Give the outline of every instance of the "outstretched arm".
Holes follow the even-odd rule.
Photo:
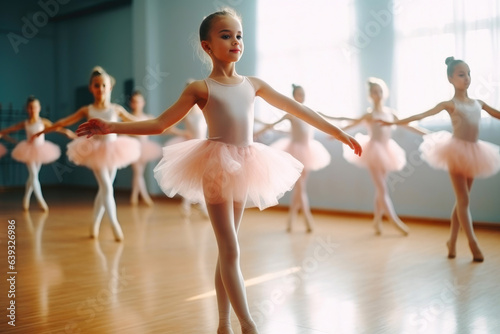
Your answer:
[[[208,94],[207,89],[203,81],[195,81],[187,86],[177,101],[160,115],[156,118],[148,120],[136,122],[108,122],[98,119],[92,119],[85,123],[79,126],[76,132],[78,136],[85,136],[90,137],[97,134],[106,134],[111,133],[137,135],[155,135],[163,133],[165,129],[169,128],[181,120],[195,104],[205,102]]]
[[[15,132],[21,130],[25,128],[25,122],[23,121],[18,123],[17,123],[0,131],[0,137],[9,133]]]
[[[261,97],[267,102],[275,107],[285,111],[298,117],[320,130],[327,133],[347,145],[354,150],[356,154],[360,155],[362,150],[360,145],[354,138],[347,134],[337,127],[331,124],[318,114],[307,107],[279,93],[266,83],[258,78],[250,77],[251,81],[256,89],[256,95]]]
[[[418,126],[406,124],[401,124],[403,125],[398,125],[410,131],[420,135],[424,135],[429,133],[431,132],[426,129],[422,128]],[[394,118],[397,123],[398,119],[395,115],[394,117]]]
[[[491,107],[482,101],[480,99],[479,102],[481,105],[483,110],[484,110],[493,117],[499,119],[500,119],[500,111],[497,110]]]
[[[323,117],[330,120],[341,121],[356,121],[357,119],[350,118],[346,117],[336,117],[328,115],[318,111],[317,113]]]
[[[59,128],[54,128],[53,131],[56,132],[66,135],[67,137],[71,139],[75,139],[77,137],[75,133],[72,131],[66,128],[61,127]],[[43,118],[42,117],[42,121],[46,129],[47,128],[52,128],[53,124],[50,120]],[[33,139],[37,136],[33,136],[33,138],[31,139]]]
[[[406,125],[411,122],[420,120],[437,114],[443,110],[447,110],[448,112],[452,111],[454,107],[453,102],[449,101],[445,101],[439,103],[433,108],[426,111],[422,113],[411,116],[400,120],[396,120],[393,122],[381,121],[380,119],[378,122],[384,125]]]
[[[283,121],[287,119],[289,119],[288,115],[285,115],[277,121],[272,123],[266,123],[262,121],[259,121],[259,123],[264,124],[264,127],[262,128],[258,131],[254,133],[254,138],[256,138],[260,136],[264,133],[270,130],[275,126]]]
[[[48,133],[56,131],[62,132],[59,130],[61,130],[65,127],[72,125],[82,119],[87,117],[88,113],[88,107],[84,107],[80,108],[79,110],[72,114],[66,117],[55,122],[49,126],[45,128],[42,132],[36,134],[36,137],[37,136],[43,133]]]

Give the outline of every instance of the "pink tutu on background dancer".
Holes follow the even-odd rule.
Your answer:
[[[26,139],[18,143],[12,151],[11,155],[14,160],[24,163],[28,167],[29,176],[26,185],[25,194],[23,200],[23,210],[29,210],[31,194],[34,192],[39,204],[44,211],[48,211],[48,207],[43,197],[39,180],[38,175],[42,164],[48,164],[57,160],[60,156],[61,152],[59,146],[49,141],[45,140],[44,135],[36,136],[34,135],[44,130],[46,126],[50,126],[53,124],[48,120],[39,116],[41,109],[40,101],[34,97],[30,96],[27,101],[26,108],[29,116],[27,120],[0,131],[0,137],[6,134],[24,129],[26,132]],[[69,130],[59,128],[55,128],[56,131],[63,133],[68,136],[74,138],[75,134]]]
[[[271,147],[284,151],[290,154],[303,164],[304,167],[300,177],[295,184],[292,193],[287,226],[287,231],[290,232],[300,210],[302,210],[306,222],[307,232],[312,232],[314,223],[309,203],[307,192],[307,180],[309,172],[319,170],[326,167],[331,162],[331,156],[324,146],[318,141],[314,139],[314,131],[312,126],[291,114],[287,114],[279,120],[271,124],[267,124],[264,128],[255,133],[255,137],[259,136],[264,132],[272,128],[278,124],[286,120],[290,121],[291,127],[289,136],[284,137],[271,144]],[[305,99],[305,92],[303,87],[292,84],[292,94],[295,100],[300,103],[304,103]]]
[[[461,226],[467,237],[470,249],[473,256],[473,261],[480,262],[485,260],[474,232],[472,219],[469,206],[470,200],[470,193],[474,178],[488,177],[500,171],[500,147],[494,144],[479,140],[479,125],[481,118],[481,110],[485,110],[492,117],[500,119],[500,112],[482,101],[473,99],[468,96],[468,89],[471,83],[470,68],[464,61],[449,56],[446,60],[448,81],[453,85],[454,95],[452,99],[438,103],[435,107],[425,112],[394,122],[385,122],[385,124],[406,124],[432,116],[444,110],[448,112],[453,128],[453,135],[446,131],[439,131],[424,136],[424,141],[420,146],[421,156],[431,167],[448,171],[453,187],[456,199],[451,216],[450,236],[446,244],[448,249],[448,258],[456,258],[456,244],[460,227]]]
[[[116,205],[114,197],[113,184],[116,175],[117,169],[126,167],[140,158],[140,145],[138,140],[128,136],[118,136],[114,134],[98,135],[90,139],[78,138],[67,145],[67,155],[70,161],[77,165],[84,166],[92,170],[98,185],[98,192],[95,198],[93,220],[90,229],[90,237],[98,238],[100,225],[104,212],[108,215],[116,241],[120,241],[124,238],[122,230],[117,218]],[[121,106],[111,102],[111,94],[115,79],[97,65],[91,72],[89,88],[94,98],[94,103],[83,107],[71,115],[58,121],[52,126],[43,132],[49,132],[58,127],[64,127],[72,125],[82,119],[103,119],[109,121],[117,121],[121,119],[127,121],[135,120],[134,116],[130,114]]]

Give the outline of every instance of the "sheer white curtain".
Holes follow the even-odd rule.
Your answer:
[[[359,96],[355,91],[358,78],[356,74],[357,63],[355,53],[347,52],[346,45],[353,26],[353,13],[352,0],[314,0],[310,1],[296,0],[260,0],[258,4],[258,17],[257,30],[258,62],[257,66],[258,76],[267,82],[278,91],[291,97],[291,84],[295,83],[304,87],[306,94],[305,104],[315,110],[337,116],[346,116],[355,109],[355,98]],[[258,117],[265,121],[274,121],[284,114],[257,100],[256,112]]]
[[[449,55],[465,61],[470,65],[472,81],[468,92],[471,98],[481,99],[495,108],[500,109],[500,2],[496,0],[395,0],[395,31],[396,35],[394,83],[393,92],[396,97],[396,107],[401,117],[428,110],[437,103],[452,97],[453,89],[447,80],[445,60]],[[441,113],[434,118],[447,118],[446,113]]]

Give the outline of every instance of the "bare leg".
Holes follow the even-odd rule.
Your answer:
[[[408,235],[409,229],[401,220],[397,215],[394,209],[392,202],[388,193],[386,182],[386,175],[383,171],[375,170],[370,170],[374,183],[376,190],[376,205],[377,209],[375,211],[379,210],[385,213],[390,221],[395,224],[395,225],[404,235]]]
[[[300,198],[299,181],[297,180],[292,191],[291,199],[291,203],[289,209],[288,219],[287,226],[287,230],[288,232],[292,231],[292,227],[297,219],[298,213],[301,207]]]
[[[452,212],[451,218],[450,233],[450,237],[446,244],[447,244],[448,252],[448,258],[455,258],[456,256],[456,243],[460,226],[460,221],[459,223],[457,212],[457,208],[456,203],[455,205]]]
[[[454,174],[450,174],[451,179],[455,193],[456,199],[456,203],[454,211],[463,230],[465,231],[473,257],[473,261],[480,262],[484,261],[484,257],[479,247],[477,239],[474,232],[472,219],[469,207],[469,198],[470,190],[472,185],[473,179],[467,178],[461,175]],[[452,245],[453,239],[450,237],[450,247]],[[452,234],[454,228],[452,220]]]
[[[314,224],[313,216],[310,209],[308,197],[307,192],[307,185],[308,171],[304,170],[300,177],[295,185],[295,191],[298,195],[299,207],[297,208],[297,212],[301,208],[305,218],[306,222],[307,232],[312,232]]]
[[[26,165],[29,173],[28,179],[26,184],[25,193],[23,201],[23,209],[28,210],[30,202],[31,194],[34,192],[35,195],[39,204],[44,211],[48,211],[48,206],[43,197],[39,180],[38,176],[40,168],[41,168],[41,164],[32,162]]]
[[[241,324],[242,332],[246,334],[253,333],[258,333],[256,326],[250,314],[242,275],[239,262],[240,260],[240,252],[237,237],[237,233],[241,220],[244,208],[241,203],[226,202],[219,204],[207,204],[207,208],[217,242],[219,254],[215,276],[215,284],[217,295],[219,314],[219,326],[218,333],[232,333],[230,326],[230,306],[231,304]]]
[[[102,218],[102,206],[107,213],[110,220],[115,238],[118,241],[123,240],[123,233],[117,219],[116,208],[116,204],[114,199],[113,186],[112,184],[116,175],[116,170],[101,169],[93,172],[99,185],[99,191],[95,203],[94,214],[98,213],[98,216],[94,218]],[[100,219],[99,219],[97,225],[95,220],[92,232],[93,230],[95,236],[97,236],[100,222]]]

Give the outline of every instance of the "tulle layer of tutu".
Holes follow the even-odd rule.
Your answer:
[[[134,138],[126,136],[119,136],[113,140],[105,140],[93,137],[89,139],[82,137],[77,138],[67,145],[67,155],[70,161],[78,165],[87,167],[91,169],[114,168],[123,168],[138,160],[140,156],[140,144],[138,140]]]
[[[369,136],[359,133],[357,133],[354,138],[359,142],[363,149],[361,157],[354,154],[354,152],[347,146],[343,145],[343,155],[346,160],[351,163],[364,168],[381,170],[385,172],[398,171],[403,169],[406,164],[406,153],[393,139],[383,142],[371,140]]]
[[[284,151],[290,154],[298,160],[304,165],[304,169],[310,171],[315,171],[325,167],[331,162],[331,156],[324,146],[318,140],[310,140],[304,143],[298,142],[294,142],[289,138],[282,138],[271,144],[271,147]]]
[[[32,163],[32,162],[45,164],[52,163],[60,157],[61,153],[59,146],[49,141],[44,141],[36,143],[34,142],[31,143],[25,140],[23,140],[17,144],[11,153],[12,158],[17,161],[25,163]]]
[[[0,145],[0,158],[6,154],[7,153],[7,149],[1,144]]]
[[[303,165],[288,153],[274,149],[258,142],[244,148],[215,141],[200,139],[192,139],[181,143],[163,147],[163,158],[155,168],[154,173],[159,185],[168,197],[173,197],[176,193],[193,202],[201,202],[205,201],[210,204],[216,204],[231,200],[242,202],[246,200],[246,207],[257,207],[261,209],[278,204],[278,200],[286,192],[292,189],[296,181],[300,176]]]
[[[452,173],[459,174],[469,177],[474,177],[485,178],[493,175],[500,170],[500,147],[491,143],[479,140],[475,142],[466,141],[456,138],[448,131],[440,131],[425,135],[419,148],[422,159],[428,163],[431,167],[448,171]]]
[[[138,161],[142,163],[145,163],[156,160],[161,158],[162,154],[162,147],[157,143],[148,139],[140,139],[140,143],[141,151],[140,156]]]

